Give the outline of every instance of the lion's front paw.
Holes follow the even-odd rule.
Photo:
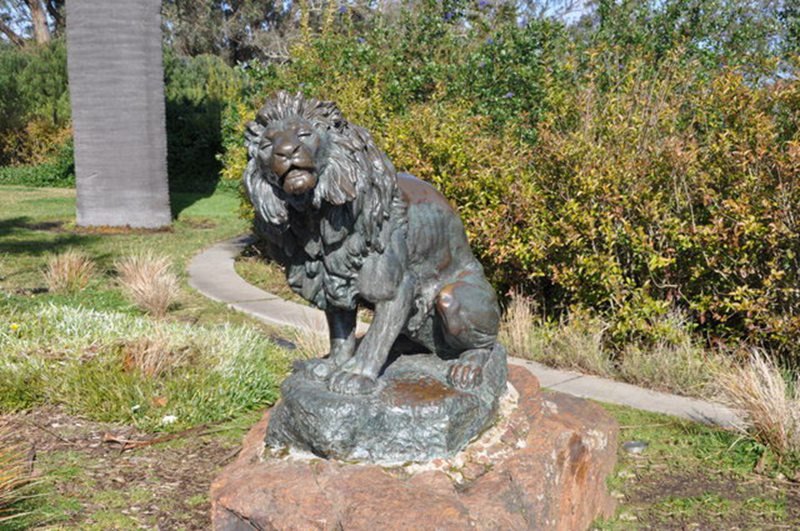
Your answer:
[[[466,390],[474,389],[480,385],[482,381],[482,365],[474,362],[458,360],[451,367],[448,376],[448,380],[450,384],[459,389]]]
[[[377,388],[377,380],[368,376],[346,371],[339,371],[332,376],[328,384],[329,390],[336,393],[348,395],[363,395],[370,394]]]
[[[321,381],[327,380],[334,371],[335,369],[335,365],[330,359],[313,359],[305,362],[303,366],[303,372],[307,378],[314,380]]]

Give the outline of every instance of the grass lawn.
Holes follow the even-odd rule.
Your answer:
[[[75,227],[75,190],[2,186],[0,192],[0,286],[4,292],[20,300],[31,299],[38,303],[50,301],[58,304],[83,305],[98,309],[135,312],[135,308],[126,301],[114,284],[113,262],[120,257],[147,250],[169,255],[174,261],[176,272],[185,277],[185,266],[189,258],[200,249],[217,241],[247,231],[247,224],[237,217],[238,199],[234,193],[219,192],[207,197],[189,193],[172,193],[172,202],[179,205],[180,211],[170,231],[160,232],[132,231],[115,234],[80,230]],[[75,246],[92,256],[106,273],[79,296],[65,297],[41,293],[45,286],[42,272],[48,255],[64,251]],[[206,298],[186,288],[173,316],[203,323],[229,321],[246,322],[238,313],[227,311],[224,305],[207,304]]]
[[[0,429],[5,427],[28,453],[31,466],[41,480],[28,491],[40,495],[17,505],[33,514],[0,525],[15,530],[37,524],[56,529],[121,529],[158,528],[207,529],[209,525],[207,490],[212,477],[235,455],[244,432],[276,397],[278,385],[295,353],[281,349],[269,339],[280,332],[196,294],[185,285],[185,262],[201,248],[248,229],[236,214],[238,199],[234,194],[219,192],[208,197],[175,193],[172,199],[179,212],[171,231],[106,233],[80,230],[74,226],[74,190],[1,186],[0,197]],[[675,419],[615,406],[606,406],[622,425],[621,441],[642,440],[650,444],[641,456],[620,451],[620,465],[608,484],[621,503],[614,519],[596,523],[599,529],[655,529],[800,528],[800,495],[791,469],[778,463],[761,447],[734,434]],[[146,316],[125,298],[117,282],[113,263],[120,257],[148,249],[169,255],[184,281],[177,307],[162,321]],[[96,260],[100,272],[84,291],[73,296],[48,293],[42,272],[49,255],[77,246]],[[154,375],[142,374],[130,360],[155,345],[169,355],[168,368]],[[122,451],[124,441],[145,441],[174,434],[169,440]],[[247,262],[248,277],[259,275],[257,262]],[[274,283],[275,271],[268,272],[261,283]]]
[[[671,417],[614,405],[602,404],[621,425],[620,442],[641,441],[649,444],[642,454],[633,454],[619,448],[617,469],[608,483],[612,494],[620,500],[614,519],[596,523],[596,528],[614,530],[641,529],[799,529],[800,523],[800,474],[790,466],[777,464],[772,455],[761,446],[734,433]]]
[[[75,198],[74,190],[1,186],[0,191],[0,363],[0,428],[11,432],[14,440],[35,450],[35,471],[45,479],[33,488],[41,496],[23,503],[34,510],[34,515],[1,524],[24,528],[40,521],[67,528],[82,527],[101,529],[159,525],[202,528],[207,522],[207,489],[211,478],[252,421],[252,415],[275,401],[279,385],[294,354],[269,340],[278,331],[197,294],[185,284],[185,263],[203,247],[245,231],[247,225],[237,217],[238,199],[234,193],[219,192],[207,197],[197,194],[173,194],[172,203],[178,213],[170,231],[87,231],[74,226]],[[115,260],[147,250],[168,256],[182,280],[177,306],[162,320],[151,319],[125,297],[116,277]],[[83,291],[72,295],[49,293],[43,273],[48,258],[75,247],[95,260],[98,272]],[[112,439],[145,440],[196,428],[198,433],[121,455]],[[158,374],[144,374],[135,360],[154,354],[167,360]],[[133,514],[130,507],[146,507],[148,499],[158,507]]]

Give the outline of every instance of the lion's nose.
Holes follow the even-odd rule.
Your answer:
[[[300,146],[300,140],[294,135],[282,135],[275,139],[273,147],[273,154],[286,158],[290,158]]]
[[[300,146],[300,141],[295,135],[289,134],[284,134],[274,139],[273,150],[273,154],[271,163],[273,172],[280,177],[283,177],[292,167],[294,155]]]

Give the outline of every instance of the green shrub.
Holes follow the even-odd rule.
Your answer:
[[[337,101],[346,117],[370,130],[398,167],[434,183],[458,207],[473,246],[494,285],[503,294],[516,287],[531,295],[554,322],[573,312],[588,312],[609,324],[602,341],[617,359],[630,341],[647,350],[671,341],[663,323],[676,310],[686,315],[696,336],[714,345],[745,340],[794,358],[800,355],[793,339],[800,331],[800,232],[797,226],[800,190],[795,177],[800,169],[800,84],[793,78],[777,79],[781,69],[794,71],[796,57],[777,63],[774,19],[742,2],[671,0],[667,2],[601,2],[595,23],[566,28],[556,22],[536,21],[520,28],[513,13],[477,11],[460,2],[422,2],[414,13],[401,9],[392,22],[363,29],[343,18],[316,33],[306,29],[286,64],[247,65],[248,90],[225,109],[223,176],[237,183],[246,160],[241,133],[265,95],[279,88]]]
[[[36,186],[74,186],[74,175],[66,65],[66,49],[63,41],[57,40],[51,45],[39,47],[33,46],[22,49],[0,46],[0,183]],[[236,98],[242,90],[243,78],[218,57],[210,56],[179,58],[167,50],[164,60],[167,134],[168,168],[171,188],[175,190],[208,192],[216,186],[220,174],[221,130],[221,113],[225,101]]]
[[[58,154],[70,137],[69,128],[70,113],[66,66],[66,47],[63,40],[56,40],[48,45],[26,47],[21,49],[4,46],[0,47],[0,166],[11,164],[24,165],[38,164]]]
[[[204,191],[213,190],[219,180],[221,166],[218,158],[222,150],[222,111],[225,101],[236,98],[242,90],[243,80],[237,72],[218,57],[206,55],[189,58],[177,57],[170,53],[165,53],[165,82],[168,170],[171,189],[185,191]]]
[[[74,156],[72,142],[71,139],[61,146],[55,156],[43,163],[35,165],[8,166],[0,167],[0,184],[46,187],[74,187],[75,183]]]
[[[796,117],[782,110],[797,101],[798,84],[749,85],[741,74],[728,70],[701,76],[683,58],[679,50],[655,69],[644,60],[633,61],[619,73],[619,83],[613,91],[603,92],[596,80],[601,64],[589,69],[583,89],[570,95],[570,108],[583,110],[575,126],[563,127],[557,119],[543,121],[532,164],[531,189],[542,206],[521,223],[528,239],[541,245],[525,269],[531,277],[547,278],[549,293],[544,293],[549,307],[578,304],[608,313],[615,322],[613,333],[618,339],[649,333],[648,323],[677,305],[688,311],[701,330],[712,336],[741,338],[789,351],[795,348],[791,339],[800,331],[797,254],[800,250],[800,234],[795,228],[800,190],[788,176],[795,174],[798,161]]]

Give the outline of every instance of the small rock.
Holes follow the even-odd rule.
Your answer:
[[[619,520],[624,521],[632,522],[638,520],[637,516],[627,512],[624,512],[619,515]]]
[[[643,441],[628,441],[622,444],[624,450],[631,454],[642,454],[648,446],[648,443]]]
[[[287,350],[295,350],[298,348],[294,342],[279,336],[273,335],[269,339],[278,346],[283,348]]]
[[[461,470],[462,474],[467,481],[471,481],[481,476],[486,471],[486,467],[482,463],[470,462]]]

